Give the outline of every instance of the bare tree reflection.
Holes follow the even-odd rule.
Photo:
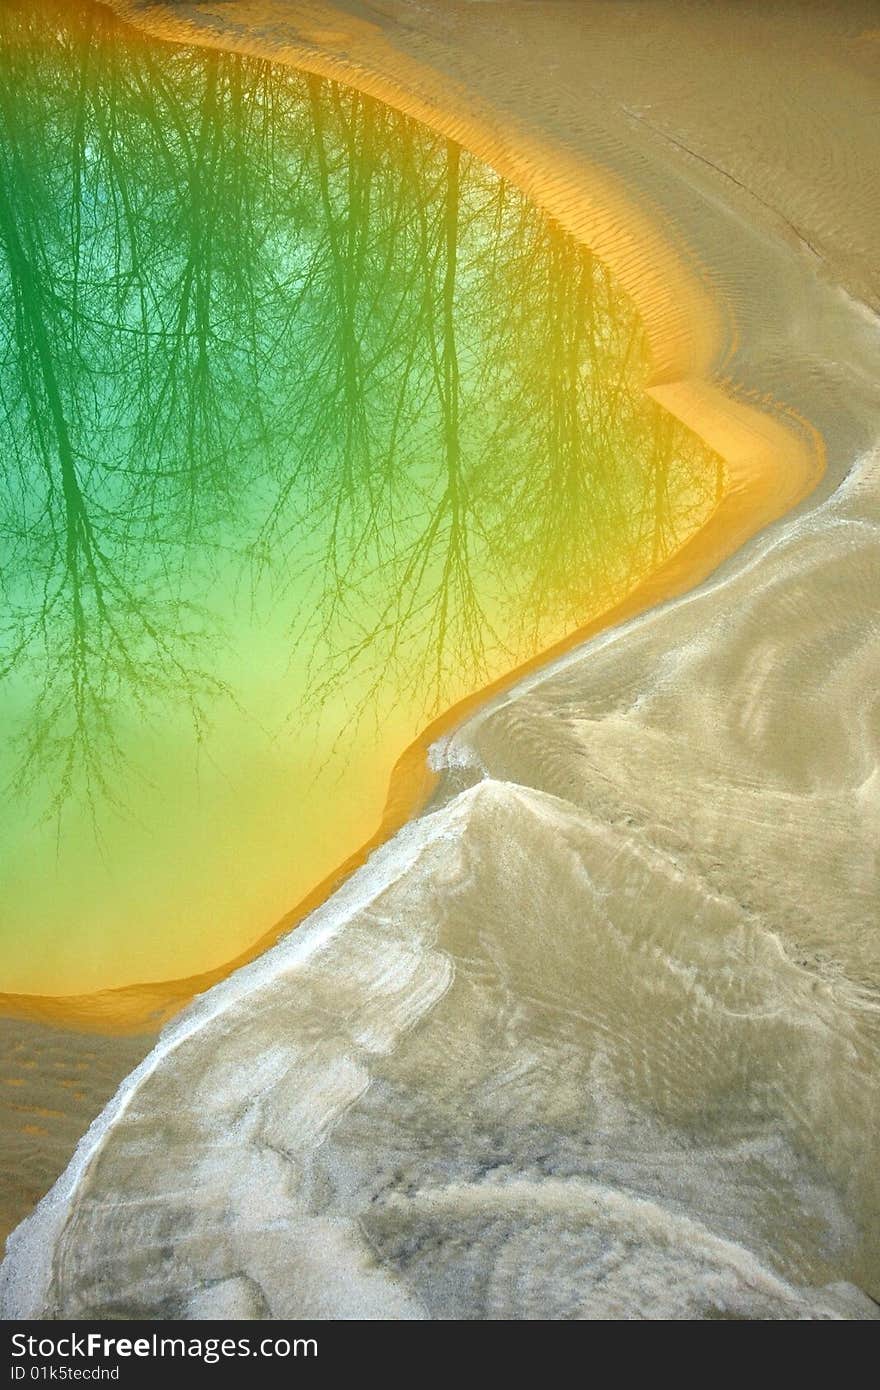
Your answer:
[[[214,599],[248,574],[253,602],[288,605],[294,661],[310,670],[313,704],[344,687],[360,711],[389,683],[426,712],[464,694],[584,621],[666,556],[707,516],[716,498],[716,464],[640,391],[644,353],[638,322],[601,265],[457,147],[364,96],[254,59],[142,42],[96,6],[13,0],[0,13],[0,432],[6,461],[2,513],[5,674],[29,709],[21,775],[51,777],[56,808],[72,793],[113,797],[123,723],[187,705],[198,733],[218,697],[234,698],[213,658],[222,641],[235,642],[234,605]]]

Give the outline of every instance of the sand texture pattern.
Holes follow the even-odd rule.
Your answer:
[[[876,252],[880,213],[874,142],[880,94],[877,6],[515,3],[232,4],[119,7],[151,26],[293,55],[394,96],[474,146],[611,262],[640,305],[655,351],[654,394],[750,476],[824,455],[825,475],[807,498],[801,470],[785,516],[751,537],[698,587],[597,637],[488,703],[430,749],[439,781],[430,807],[382,848],[293,935],[194,1003],[117,1093],[51,1195],[12,1238],[3,1272],[5,1312],[33,1316],[416,1318],[877,1318],[880,1294],[878,833],[880,818],[877,597],[880,568],[880,343]],[[729,531],[738,543],[754,530],[755,508]]]

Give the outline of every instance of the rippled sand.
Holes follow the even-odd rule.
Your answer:
[[[148,1035],[108,1037],[62,1030],[33,1020],[0,1019],[0,1236],[5,1237],[39,1201],[66,1165],[79,1139],[119,1086],[128,1072],[140,1062],[154,1040]]]
[[[297,6],[297,34],[278,6],[223,6],[223,24],[273,22],[271,42],[315,40],[415,94],[422,106],[474,111],[511,164],[559,171],[529,189],[562,218],[595,226],[596,170],[643,210],[655,232],[608,222],[605,251],[636,287],[658,350],[657,395],[727,452],[772,451],[785,475],[784,426],[796,419],[800,444],[818,430],[828,455],[824,482],[795,511],[745,545],[697,590],[603,635],[481,710],[431,751],[441,781],[432,807],[384,848],[298,932],[195,1004],[126,1083],[49,1199],[15,1237],[4,1270],[6,1311],[51,1315],[584,1318],[876,1318],[879,1293],[877,855],[880,802],[876,597],[880,554],[880,341],[875,260],[880,208],[872,170],[878,40],[873,6],[626,5],[574,3]],[[651,289],[654,264],[682,291],[685,316]],[[176,8],[203,28],[219,21],[189,4]],[[662,247],[680,247],[679,280]],[[764,414],[724,405],[731,395]]]

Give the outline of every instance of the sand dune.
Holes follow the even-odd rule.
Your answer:
[[[439,122],[452,119],[570,227],[598,239],[637,298],[655,342],[657,396],[735,458],[771,451],[779,478],[825,449],[828,471],[811,497],[739,549],[702,586],[594,640],[495,700],[431,750],[441,782],[429,813],[403,830],[289,939],[198,1001],[121,1089],[52,1195],[13,1238],[4,1271],[6,1312],[36,1315],[411,1317],[877,1318],[880,1276],[876,1147],[880,960],[876,910],[880,801],[876,594],[880,554],[880,343],[876,246],[880,206],[871,172],[878,100],[875,7],[563,3],[259,5],[149,7],[142,18],[227,35],[340,63],[348,80],[387,85]]]

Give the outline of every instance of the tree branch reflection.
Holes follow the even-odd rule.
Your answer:
[[[123,799],[127,728],[186,707],[198,739],[218,700],[246,698],[224,675],[216,652],[236,645],[240,611],[287,611],[292,662],[307,674],[305,704],[317,713],[342,690],[351,720],[370,711],[390,687],[423,717],[512,667],[618,599],[700,525],[717,500],[717,463],[643,395],[644,348],[637,319],[600,264],[458,147],[365,96],[255,59],[141,42],[97,7],[16,0],[0,16],[0,410],[5,469],[2,511],[5,677],[26,733],[19,783],[43,778],[56,811],[71,797]]]

